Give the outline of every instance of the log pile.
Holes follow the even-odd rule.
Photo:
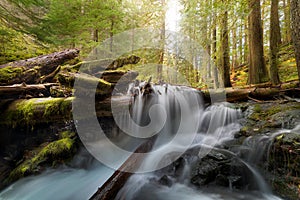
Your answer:
[[[82,62],[75,65],[62,68],[61,66],[65,63],[76,58],[79,54],[79,49],[69,49],[67,50],[24,60],[8,63],[0,66],[0,99],[23,99],[45,97],[64,97],[72,95],[72,89],[75,79],[85,80],[86,85],[91,85],[88,83],[99,83],[97,88],[96,95],[102,99],[111,93],[115,85],[121,77],[125,85],[137,77],[137,73],[132,71],[128,72],[119,70],[114,70],[127,64],[135,64],[139,62],[140,58],[136,56],[123,57],[115,60],[108,59]],[[77,72],[81,66],[82,68],[80,71],[86,70],[87,74],[81,72]],[[103,71],[106,68],[110,70]]]

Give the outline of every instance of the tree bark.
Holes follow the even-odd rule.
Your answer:
[[[272,0],[271,3],[271,10],[270,29],[270,51],[269,55],[270,59],[270,79],[272,83],[272,84],[276,85],[280,83],[278,72],[278,57],[279,47],[281,43],[281,37],[279,20],[278,7],[279,0]]]
[[[20,84],[9,86],[0,86],[0,99],[17,99],[28,98],[45,97],[49,97],[50,95],[50,87],[53,86],[58,85],[59,84],[51,83],[49,84],[42,84],[32,85]]]
[[[155,140],[155,136],[153,138],[140,145],[135,151],[124,163],[100,188],[98,188],[97,192],[89,199],[94,200],[108,200],[115,199],[115,198],[119,191],[124,185],[128,179],[133,173],[127,172],[129,171],[133,171],[137,169],[142,162],[144,158],[143,153],[149,152],[151,150]]]
[[[212,49],[212,53],[214,62],[213,71],[214,84],[214,88],[219,88],[219,80],[218,76],[217,59],[217,55],[216,57],[217,51],[217,29],[216,16],[214,16],[213,21],[213,28],[214,26],[212,33],[212,42],[213,40]]]
[[[221,59],[220,65],[221,63],[221,70],[224,86],[225,87],[231,87],[230,74],[230,70],[229,51],[229,43],[228,34],[229,36],[228,29],[228,12],[226,11],[224,11],[221,22],[221,54],[220,52]],[[224,3],[226,2],[224,1],[223,1]]]
[[[296,62],[297,62],[298,77],[300,80],[300,4],[299,0],[291,0],[291,10],[292,28],[292,38],[295,51]]]
[[[237,47],[237,28],[233,28],[232,31],[232,70],[234,71],[235,68],[239,65],[238,62]]]
[[[262,22],[261,21],[261,11],[260,0],[248,0],[249,8],[250,8],[249,21],[249,50],[250,55],[249,72],[249,76],[248,83],[250,84],[254,84],[266,82],[268,81],[268,76],[264,59],[263,42]]]
[[[292,39],[291,38],[291,22],[290,5],[290,0],[283,0],[284,14],[284,43],[290,43]]]
[[[165,40],[166,34],[165,36],[166,32],[165,15],[165,11],[163,10],[161,14],[162,14],[162,22],[161,27],[160,42],[161,46],[158,64],[157,67],[157,76],[158,82],[161,82],[162,80],[162,74],[164,58]],[[161,0],[161,4],[164,9],[165,6],[165,0]]]

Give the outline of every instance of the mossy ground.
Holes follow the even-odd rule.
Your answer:
[[[298,79],[297,69],[296,64],[295,57],[292,49],[293,49],[291,45],[286,45],[281,48],[279,62],[279,66],[278,71],[280,80],[282,83]],[[236,70],[231,73],[231,81],[233,85],[234,86],[238,87],[247,85],[248,75],[248,66],[244,66]],[[269,67],[267,62],[267,68]]]
[[[6,27],[1,21],[0,23],[0,44],[1,42],[0,51],[0,64],[4,64],[13,61],[25,59],[48,53],[55,51],[55,49],[40,42],[35,38],[33,36],[29,35],[16,31],[11,28]]]

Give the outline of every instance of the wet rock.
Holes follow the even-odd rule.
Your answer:
[[[229,186],[229,181],[227,177],[227,176],[220,174],[217,175],[215,180],[217,185],[227,187]]]
[[[173,182],[171,178],[169,176],[165,175],[161,177],[158,182],[163,185],[170,187],[172,186]]]
[[[255,104],[249,105],[248,109],[244,113],[245,118],[240,121],[242,125],[240,132],[236,134],[236,137],[246,136],[247,137],[252,135],[263,134],[267,133],[272,132],[279,128],[286,128],[290,129],[295,127],[296,125],[300,123],[300,102],[289,102],[281,104],[273,103],[267,103]]]
[[[212,150],[208,155],[201,159],[195,162],[192,167],[191,176],[191,183],[197,186],[209,185],[210,184],[227,187],[237,188],[242,189],[247,187],[252,184],[252,174],[244,163],[243,163],[233,155],[228,155],[221,152],[215,151],[217,150]],[[255,188],[254,184],[251,188]]]

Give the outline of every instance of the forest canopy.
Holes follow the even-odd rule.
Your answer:
[[[171,24],[175,23],[177,27],[176,31],[188,36],[194,42],[200,45],[210,57],[213,62],[202,62],[197,52],[193,55],[193,63],[186,64],[185,59],[164,51],[134,52],[145,56],[144,63],[155,62],[164,65],[172,63],[173,69],[183,74],[193,87],[205,87],[208,79],[216,87],[223,86],[227,87],[270,82],[275,85],[284,82],[298,79],[296,64],[299,59],[299,19],[299,4],[297,0],[205,0],[77,0],[61,1],[57,0],[2,0],[0,4],[0,40],[2,44],[0,48],[0,64],[27,58],[68,48],[77,48],[81,50],[81,59],[85,58],[91,51],[103,41],[125,31],[149,27],[161,30],[160,40],[164,43],[169,39],[166,30],[172,28]],[[165,70],[159,66],[156,72],[150,72],[158,75],[152,80],[160,81]]]

